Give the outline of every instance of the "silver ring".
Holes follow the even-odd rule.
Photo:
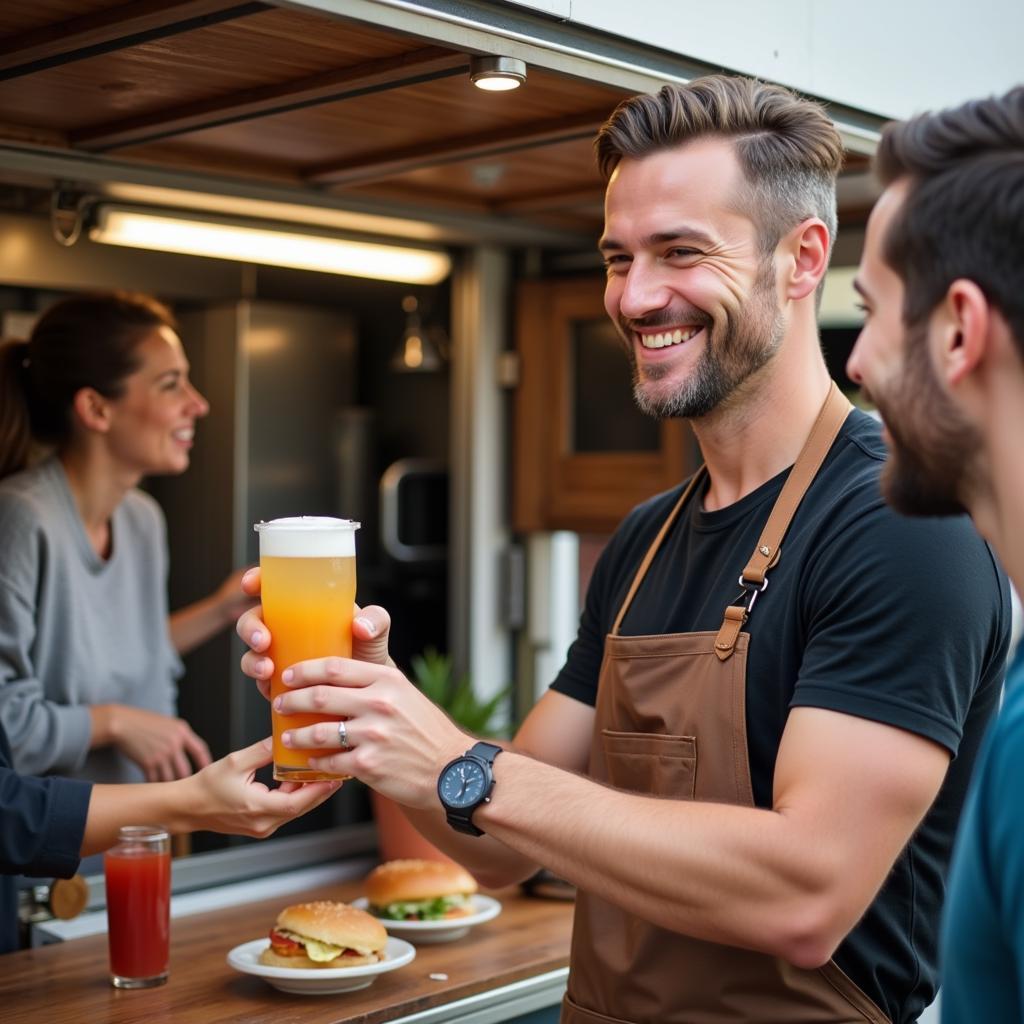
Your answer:
[[[347,750],[351,748],[347,740],[347,732],[346,723],[343,719],[338,722],[338,737],[340,746],[342,750]]]

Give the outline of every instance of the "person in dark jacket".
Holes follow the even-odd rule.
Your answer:
[[[122,825],[158,823],[175,833],[203,830],[260,837],[268,836],[284,823],[316,807],[336,791],[341,782],[303,784],[286,783],[273,790],[254,780],[256,770],[272,761],[270,740],[263,740],[211,764],[194,775],[173,782],[101,785],[75,779],[23,775],[12,769],[10,745],[0,725],[0,954],[18,948],[15,875],[69,878],[77,868],[81,857],[112,846]]]

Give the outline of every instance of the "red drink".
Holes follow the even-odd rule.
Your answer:
[[[170,854],[168,834],[164,830],[133,826],[121,829],[119,843],[105,854],[105,869],[111,981],[118,988],[142,988],[161,984],[167,980],[169,958]]]

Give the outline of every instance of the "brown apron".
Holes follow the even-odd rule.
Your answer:
[[[643,636],[618,636],[622,620],[666,534],[707,473],[702,469],[684,492],[646,554],[608,636],[600,676],[589,774],[619,789],[674,799],[689,799],[753,806],[745,720],[745,674],[749,635],[741,630],[779,557],[779,547],[796,510],[844,422],[851,406],[834,385],[766,524],[752,558],[741,575],[742,596],[726,609],[720,632]],[[711,1022],[755,1022],[759,1024],[890,1024],[886,1015],[832,962],[817,970],[800,969],[769,955],[696,939],[654,926],[591,894],[578,892],[569,982],[561,1017],[562,1024],[704,1024]]]

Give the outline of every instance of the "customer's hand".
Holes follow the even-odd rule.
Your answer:
[[[283,783],[274,790],[255,780],[255,771],[272,762],[272,743],[268,738],[218,760],[187,780],[174,784],[181,789],[183,815],[189,829],[262,837],[270,835],[281,825],[312,810],[337,791],[341,784],[340,780],[310,783]]]
[[[269,683],[274,670],[273,662],[265,653],[270,645],[271,637],[262,616],[262,606],[256,606],[241,616],[236,627],[237,634],[251,648],[241,659],[242,671],[255,680],[262,695],[269,700]],[[377,665],[394,665],[388,653],[390,616],[384,608],[377,606],[361,608],[356,605],[352,627],[353,637],[353,658]],[[260,595],[261,576],[259,568],[252,568],[244,574],[241,581],[242,588],[252,599]]]
[[[253,607],[257,602],[258,595],[250,595],[243,587],[243,580],[249,570],[245,569],[239,569],[234,571],[226,577],[213,593],[213,597],[220,617],[223,623],[228,625],[234,622],[245,612]]]
[[[192,775],[194,767],[201,768],[211,763],[211,756],[207,744],[191,728],[185,720],[138,708],[122,705],[107,705],[110,742],[143,770],[147,781],[171,781]]]

